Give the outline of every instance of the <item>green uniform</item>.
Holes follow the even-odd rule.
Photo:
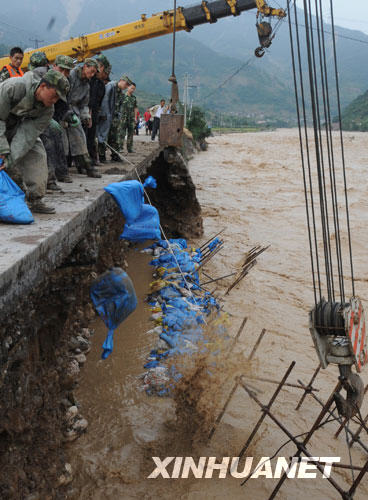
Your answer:
[[[25,186],[28,199],[35,200],[42,198],[45,194],[48,173],[46,153],[39,136],[48,126],[53,115],[54,107],[45,107],[42,103],[37,101],[34,94],[40,82],[41,76],[29,71],[24,77],[7,79],[0,86],[0,155],[10,155],[12,163],[8,170],[9,175],[21,185],[20,178]]]
[[[122,101],[121,105],[121,109],[119,129],[119,139],[120,147],[123,148],[125,136],[127,136],[127,147],[128,153],[132,151],[133,144],[133,140],[135,125],[135,110],[137,107],[137,101],[135,96],[131,95],[125,94]]]
[[[124,99],[124,94],[123,92],[116,83],[115,90],[115,101],[114,108],[111,125],[108,137],[108,144],[117,151],[119,151],[121,147],[120,142],[119,135],[120,121],[122,104]]]

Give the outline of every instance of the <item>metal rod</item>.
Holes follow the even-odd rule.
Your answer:
[[[266,329],[262,329],[261,333],[258,338],[255,345],[254,346],[252,350],[252,351],[248,357],[248,361],[251,361],[257,350],[266,332]]]
[[[238,273],[234,272],[230,274],[228,274],[218,278],[212,279],[204,283],[203,284],[203,285],[207,285],[221,280],[226,278],[231,277],[237,274]]]
[[[220,413],[216,419],[207,439],[210,440],[215,432],[217,427],[221,421],[223,416],[224,415],[229,404],[239,384],[238,380],[236,380],[236,381],[228,396],[224,405]]]
[[[349,442],[349,446],[350,448],[359,437],[360,435],[360,433],[364,427],[362,423],[361,423],[359,427],[352,437],[351,441]],[[366,424],[368,423],[368,413],[367,415],[363,421],[365,425]]]
[[[307,395],[310,391],[310,389],[319,372],[321,368],[321,365],[319,365],[316,369],[308,385],[307,384],[307,389],[301,398],[297,405],[296,410],[297,411],[300,409]]]
[[[248,319],[249,318],[245,317],[242,322],[235,337],[232,340],[232,342],[228,350],[226,357],[227,360],[228,358],[232,352],[242,332],[243,331]]]
[[[199,247],[199,250],[201,250],[205,247],[214,239],[224,232],[226,228],[223,228],[223,229],[213,236],[203,244]]]
[[[275,384],[279,384],[280,382],[268,378],[244,375],[242,375],[246,378],[252,380],[256,380],[269,383]],[[305,390],[305,386],[291,383],[285,383],[284,386]],[[318,389],[311,387],[310,390],[311,391],[319,392],[319,389]]]
[[[339,428],[336,432],[334,436],[336,438],[338,438],[339,435],[344,428],[347,423],[348,423],[349,419],[347,418],[345,418],[342,422]]]
[[[359,436],[361,431],[365,428],[365,424],[367,424],[368,422],[368,413],[367,416],[364,418],[363,423],[361,423],[358,429],[354,434],[350,442],[349,443],[349,447],[351,447]],[[368,391],[368,384],[367,384],[364,391],[364,396]]]
[[[343,382],[339,381],[336,387],[330,396],[326,404],[324,406],[322,402],[323,407],[320,413],[312,427],[303,442],[303,447],[305,447],[311,438],[313,434],[317,428],[320,424],[325,415],[329,412],[330,406],[333,404],[335,392],[340,392]],[[284,472],[268,500],[273,500],[282,486],[288,475]],[[294,456],[298,457],[301,455],[301,451],[298,447],[298,453]],[[312,392],[311,394],[316,397]],[[298,380],[299,384],[301,382]]]
[[[368,469],[368,459],[364,466],[355,480],[348,493],[350,495],[351,499],[361,481],[364,475],[367,473]]]
[[[284,425],[271,412],[269,406],[264,406],[246,385],[240,380],[240,384],[246,391],[253,400],[259,405],[262,410],[264,417],[268,415],[276,424],[288,437],[297,447],[298,451],[295,457],[300,457],[301,453],[304,453],[309,459],[314,457],[307,451],[306,447],[306,440],[311,432],[313,434],[316,423],[315,423],[307,437],[302,443],[298,441]],[[346,493],[334,479],[330,477],[326,477],[328,480],[342,496],[344,499]],[[310,460],[317,465],[316,466],[323,475],[324,469],[318,461]],[[273,493],[269,499],[274,498]],[[241,484],[243,485],[245,481]]]
[[[358,438],[356,438],[356,442],[362,447],[362,449],[368,453],[368,447]],[[318,402],[323,408],[324,404],[320,399],[319,399],[317,395],[312,392],[310,394],[316,402]],[[332,410],[330,410],[329,413],[333,418],[337,418],[336,415],[336,413]],[[347,429],[348,432],[350,436],[353,436],[353,432],[349,429]],[[298,383],[302,384],[300,385],[305,385],[302,381],[298,379]]]
[[[250,435],[247,440],[247,441],[239,453],[238,457],[241,458],[247,450],[266,416],[266,412],[263,412]],[[269,410],[280,392],[283,386],[294,367],[297,362],[293,361],[287,370],[285,374],[278,387],[277,387],[268,404],[265,408]],[[256,397],[253,392],[246,388],[245,389],[245,384],[241,383],[240,377],[239,382],[253,400],[254,399],[262,408],[263,406]]]

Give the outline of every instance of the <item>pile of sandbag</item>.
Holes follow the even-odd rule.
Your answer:
[[[151,307],[151,319],[155,326],[146,333],[158,337],[155,342],[155,347],[151,351],[144,366],[147,371],[143,377],[146,393],[162,396],[169,395],[177,380],[181,379],[181,374],[176,370],[172,357],[190,355],[200,349],[205,349],[207,340],[204,334],[204,327],[207,317],[218,312],[220,308],[215,298],[201,288],[197,271],[201,257],[201,251],[197,249],[188,249],[186,239],[172,239],[168,241],[160,240],[142,252],[153,254],[154,259],[149,263],[155,267],[155,280],[150,284],[151,292],[148,298],[148,302]]]

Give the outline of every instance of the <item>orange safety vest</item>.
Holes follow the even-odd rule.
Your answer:
[[[20,77],[24,76],[24,75],[23,71],[19,68],[18,70],[14,68],[10,65],[5,65],[5,67],[8,71],[11,78],[14,77]]]

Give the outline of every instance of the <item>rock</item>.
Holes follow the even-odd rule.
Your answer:
[[[79,375],[80,371],[79,364],[77,360],[76,359],[72,359],[68,364],[66,371],[66,376],[69,378],[74,379]]]
[[[66,413],[66,421],[69,426],[70,426],[75,418],[78,414],[78,409],[76,406],[73,406],[69,407]]]
[[[72,429],[65,432],[64,433],[64,441],[67,442],[72,442],[76,440],[79,436],[78,432],[73,429]]]
[[[73,425],[73,430],[80,433],[85,431],[86,430],[88,426],[88,422],[86,419],[82,418],[80,418],[75,421]]]
[[[70,483],[73,479],[72,468],[71,464],[67,463],[66,463],[64,467],[65,472],[58,478],[58,486],[64,486],[70,484]]]
[[[80,348],[78,348],[74,350],[75,355],[76,354],[80,354],[82,352]]]
[[[89,328],[83,328],[81,332],[81,336],[88,340],[91,336],[91,332]]]
[[[83,365],[87,360],[86,356],[82,353],[81,354],[77,354],[74,358],[79,364],[79,366]]]
[[[79,347],[82,351],[86,351],[89,349],[90,345],[89,341],[84,338],[83,336],[79,335],[76,338],[76,339],[79,343]]]

